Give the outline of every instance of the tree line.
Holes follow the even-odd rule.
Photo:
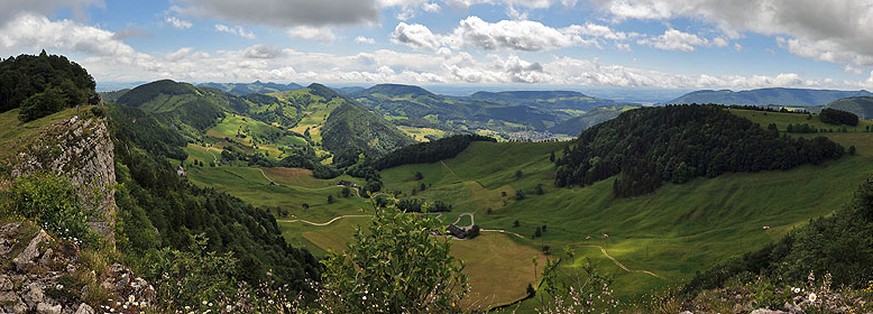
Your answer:
[[[383,157],[373,162],[373,167],[379,170],[390,168],[406,164],[427,163],[453,158],[463,151],[473,142],[477,141],[496,142],[496,139],[488,137],[472,134],[466,134],[464,135],[456,135],[429,142],[421,143],[404,147],[394,151]]]
[[[96,83],[89,73],[79,65],[70,61],[65,56],[48,55],[44,50],[37,56],[23,54],[17,57],[13,57],[0,61],[0,112],[5,112],[20,107],[19,121],[26,122],[40,118],[65,109],[88,103],[95,104],[99,102],[99,98],[95,92]]]
[[[594,127],[582,133],[572,145],[565,147],[563,156],[556,159],[556,186],[588,185],[618,175],[613,187],[614,196],[623,197],[645,194],[653,191],[666,182],[683,183],[695,177],[715,177],[727,172],[754,172],[779,169],[788,169],[804,164],[818,164],[829,159],[840,158],[844,153],[844,148],[824,137],[810,139],[781,136],[777,130],[765,130],[755,123],[730,113],[722,107],[711,105],[681,105],[652,108],[644,108],[625,112],[617,118]]]
[[[859,117],[852,113],[844,111],[829,108],[825,108],[820,112],[819,117],[822,122],[835,125],[842,125],[857,126],[859,122]]]

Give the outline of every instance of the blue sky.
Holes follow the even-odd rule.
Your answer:
[[[4,0],[0,7],[0,55],[35,54],[41,49],[68,56],[88,68],[98,82],[140,82],[166,78],[191,82],[240,82],[261,81],[366,85],[380,83],[457,86],[476,85],[524,89],[563,87],[575,89],[615,88],[634,89],[746,89],[775,86],[817,88],[866,89],[872,88],[873,39],[873,6],[866,0],[375,0],[187,0],[143,1],[81,0]]]

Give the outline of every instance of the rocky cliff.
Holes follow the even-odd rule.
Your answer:
[[[33,139],[30,145],[17,154],[11,173],[13,178],[42,171],[47,171],[71,178],[75,186],[86,210],[92,214],[90,223],[93,228],[112,242],[114,238],[114,219],[117,208],[114,195],[116,184],[114,161],[114,148],[105,119],[97,117],[81,119],[77,116],[48,126],[39,138]]]

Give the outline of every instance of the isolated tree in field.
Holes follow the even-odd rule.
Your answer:
[[[334,199],[333,195],[328,195],[327,198],[327,202],[328,204],[332,204],[334,203]]]
[[[516,192],[516,200],[521,200],[525,199],[526,195],[523,189],[518,189]]]
[[[550,162],[554,162],[556,158],[555,153],[556,152],[552,151],[550,153],[549,160]]]
[[[350,189],[348,187],[344,187],[341,192],[342,197],[346,198],[350,197],[351,193]]]
[[[535,194],[539,195],[543,195],[544,193],[544,188],[543,184],[539,183],[541,184],[537,184],[537,186],[535,188]]]
[[[522,170],[517,170],[515,173],[515,177],[516,179],[520,179],[523,175],[523,174]]]
[[[515,221],[514,219],[513,226],[514,227],[518,227],[520,226],[520,222],[517,218]]]
[[[463,264],[450,254],[451,243],[448,239],[431,236],[431,230],[437,228],[438,223],[433,217],[425,215],[420,216],[403,213],[390,206],[376,211],[368,231],[364,233],[359,227],[344,253],[334,253],[324,262],[325,268],[322,278],[324,290],[318,303],[330,312],[343,313],[451,313],[460,312],[459,302],[468,291],[467,279],[463,272]]]
[[[425,191],[427,188],[428,187],[424,184],[426,183],[420,183],[419,190],[421,191]]]
[[[414,176],[415,180],[421,180],[425,177],[423,175],[420,171],[416,171],[415,175]]]

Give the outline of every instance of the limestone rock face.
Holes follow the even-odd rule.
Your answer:
[[[145,280],[135,276],[131,270],[120,264],[114,264],[91,271],[81,256],[78,244],[53,238],[44,231],[26,223],[10,223],[0,226],[0,259],[14,262],[8,267],[0,267],[0,313],[90,314],[96,313],[94,306],[82,302],[93,298],[83,281],[73,280],[71,286],[71,278],[86,278],[87,282],[100,285],[102,289],[101,293],[113,300],[136,300],[139,309],[144,310],[155,301],[155,289]],[[114,309],[103,306],[100,312],[118,311],[122,308]]]
[[[75,118],[49,126],[39,139],[34,140],[30,147],[17,155],[17,160],[11,172],[13,178],[33,174],[39,171],[47,171],[66,176],[71,178],[86,209],[96,213],[89,223],[95,230],[113,242],[114,219],[117,208],[114,197],[116,182],[114,155],[114,146],[105,120],[99,118],[81,119]]]

